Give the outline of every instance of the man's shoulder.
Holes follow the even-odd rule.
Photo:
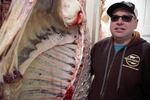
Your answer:
[[[105,38],[101,40],[100,40],[94,44],[93,48],[103,48],[110,44],[111,39],[112,38],[109,37]]]
[[[147,41],[142,38],[140,39],[144,41],[145,42],[141,43],[143,45],[144,49],[147,48],[149,48],[150,50],[150,42]]]
[[[111,38],[109,37],[107,37],[99,41],[94,45],[97,45],[106,44],[110,42]]]
[[[145,47],[143,49],[149,52],[150,52],[150,43],[146,41],[147,42],[143,43],[143,47]]]

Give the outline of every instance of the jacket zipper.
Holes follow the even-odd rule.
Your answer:
[[[122,67],[124,59],[125,54],[127,47],[125,47],[125,50],[124,48],[121,60],[121,63],[119,69],[120,67],[119,72],[119,74],[117,84],[117,92],[119,90],[121,77],[122,73]]]
[[[106,67],[107,67],[105,71],[105,76],[103,81],[103,86],[101,90],[101,93],[100,94],[102,98],[104,97],[104,93],[105,93],[106,87],[108,82],[107,82],[109,78],[110,72],[111,71],[114,61],[115,58],[117,54],[115,53],[115,55],[114,55],[110,65],[110,68],[108,69],[109,61],[110,59],[108,59],[108,61],[107,61],[108,64],[107,65]],[[122,65],[124,60],[125,53],[127,48],[124,49],[123,54],[122,54],[121,63],[119,68],[121,69],[119,70],[119,76],[118,75],[117,88],[116,89],[118,91],[119,88],[120,87],[121,74],[122,74]],[[108,58],[110,56],[110,54],[108,54]],[[108,71],[107,71],[108,70]]]
[[[103,90],[101,92],[101,97],[103,98],[106,88],[108,82],[107,82],[109,78],[110,72],[112,68],[112,66],[114,62],[115,56],[116,58],[116,52],[115,55],[114,55],[110,65],[110,69],[109,67],[108,71],[106,71],[106,78],[104,80]],[[109,54],[109,56],[110,56],[110,55]],[[108,62],[109,64],[109,61]]]

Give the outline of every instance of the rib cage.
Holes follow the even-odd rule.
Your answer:
[[[54,100],[58,99],[59,100],[64,97],[67,89],[71,84],[74,78],[73,79],[73,75],[75,70],[75,67],[72,66],[75,66],[75,55],[72,54],[76,54],[75,53],[75,48],[71,49],[67,47],[63,46],[57,46],[59,47],[55,47],[43,53],[36,58],[31,64],[27,70],[24,76],[23,85],[20,91],[21,91],[19,95],[20,100],[41,100],[37,98],[37,96],[41,98],[43,97],[43,98],[52,100],[53,97],[54,99]],[[74,52],[72,53],[66,55],[62,48],[66,49],[69,51]],[[70,45],[75,47],[75,45],[71,44],[67,44],[65,45]],[[25,99],[22,98],[26,97],[25,98]],[[62,53],[63,51],[64,53]],[[30,96],[27,96],[28,95]]]
[[[88,61],[86,52],[83,54],[83,50],[89,49],[87,48],[85,49],[84,40],[83,36],[78,34],[79,33],[73,34],[72,34],[68,32],[64,35],[61,35],[61,33],[57,34],[57,32],[55,31],[61,31],[57,29],[56,30],[53,29],[53,34],[52,36],[48,36],[48,38],[39,38],[41,42],[36,44],[34,48],[36,48],[35,51],[34,50],[30,50],[30,52],[21,52],[22,53],[26,55],[28,55],[28,59],[25,60],[19,68],[22,73],[24,73],[24,77],[21,88],[19,89],[18,96],[14,96],[19,100],[29,100],[34,99],[41,100],[41,98],[45,98],[47,100],[62,100],[60,99],[69,100],[73,97],[72,96],[74,92],[74,98],[75,98],[79,97],[80,99],[79,100],[84,98],[88,95],[86,94],[82,95],[82,96],[78,94],[78,93],[80,89],[76,89],[77,85],[82,84],[80,87],[83,93],[85,88],[86,93],[88,88],[90,81],[88,81],[90,77],[85,74],[89,73],[84,70],[85,76],[81,76],[85,78],[85,79],[82,78],[83,83],[79,83],[79,80],[81,72],[83,66],[88,66],[89,62]],[[56,43],[59,41],[60,45],[55,46],[51,48],[51,46],[47,47],[50,49],[47,49],[43,47],[45,43],[45,41],[50,41],[46,43],[47,44],[53,44],[53,41],[50,40],[57,37],[54,36],[59,35],[58,40],[54,42]],[[27,64],[25,64],[26,66],[30,65],[27,69],[21,67],[24,67],[24,64],[29,61],[31,62]],[[36,52],[41,48],[45,49],[41,52]],[[42,37],[46,37],[47,34],[43,33],[45,34],[41,35]],[[69,37],[73,37],[69,39],[66,34],[69,33]],[[76,90],[77,93],[75,97],[75,88],[77,91]],[[34,52],[34,56],[35,57],[31,56],[33,52]],[[23,51],[27,48],[30,49],[29,47],[26,47]],[[25,72],[22,72],[21,68],[24,71]],[[86,57],[84,59],[83,55]],[[29,59],[31,58],[36,58],[34,59]],[[69,92],[69,97],[68,94],[68,90]],[[62,38],[62,42],[61,39],[59,39]],[[86,83],[89,82],[88,84]],[[74,99],[77,100],[79,99]]]

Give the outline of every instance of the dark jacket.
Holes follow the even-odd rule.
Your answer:
[[[88,100],[150,100],[150,43],[146,42],[145,40],[141,39],[139,35],[135,34],[134,34],[131,42],[115,54],[114,46],[112,41],[113,41],[112,37],[102,40],[94,45],[91,52],[91,71],[94,76],[94,77],[90,90],[88,97]]]

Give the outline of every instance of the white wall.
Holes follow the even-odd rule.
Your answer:
[[[99,40],[99,31],[100,25],[99,27],[100,18],[99,20],[100,15],[99,17],[100,13],[99,15],[100,10],[99,12],[100,8],[99,10],[100,4],[100,0],[86,0],[86,9],[87,23],[88,28],[90,33],[90,37],[92,38],[91,42],[94,43],[98,40]]]

